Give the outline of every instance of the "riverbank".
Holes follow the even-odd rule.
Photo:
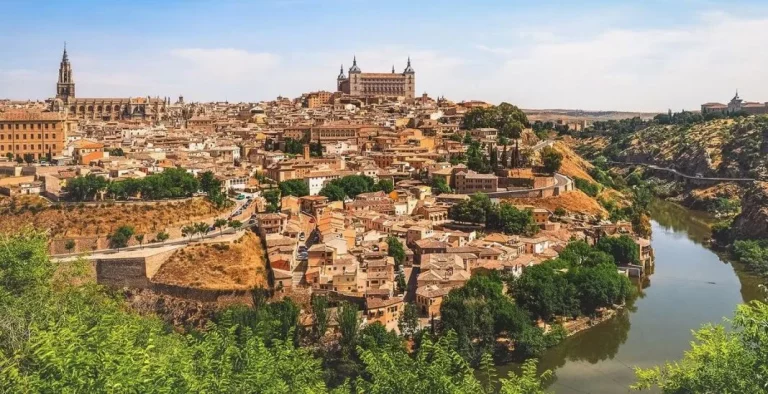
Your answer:
[[[708,248],[709,226],[717,219],[706,213],[689,210],[679,205],[656,199],[651,205],[652,229],[652,244],[657,259],[654,273],[638,287],[637,295],[612,317],[568,337],[558,345],[547,350],[540,359],[539,368],[553,370],[556,376],[549,382],[549,389],[557,393],[608,393],[627,392],[630,385],[636,382],[634,367],[647,368],[681,358],[693,339],[691,332],[704,324],[721,322],[724,316],[731,316],[737,304],[764,297],[755,279],[741,270],[738,264],[731,264]],[[500,376],[519,369],[519,365],[512,364],[498,367]]]

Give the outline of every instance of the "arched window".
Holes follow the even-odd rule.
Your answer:
[[[88,111],[91,112],[95,109],[94,108],[92,105],[88,107]]]
[[[84,106],[80,106],[79,108],[79,112],[83,112],[85,111],[85,107]]]

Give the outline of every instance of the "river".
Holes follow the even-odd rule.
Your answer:
[[[548,389],[557,393],[620,393],[630,391],[629,386],[635,382],[633,367],[649,367],[681,358],[693,339],[691,332],[704,324],[722,322],[723,318],[732,316],[737,304],[758,298],[762,295],[758,287],[758,280],[742,273],[703,245],[710,236],[709,224],[715,220],[706,213],[691,211],[678,205],[658,200],[652,207],[652,244],[656,258],[655,271],[643,285],[637,297],[628,304],[628,308],[610,320],[567,339],[544,354],[539,363],[540,369],[549,369],[555,371],[555,378],[550,381]],[[511,365],[499,368],[502,376],[517,367]]]

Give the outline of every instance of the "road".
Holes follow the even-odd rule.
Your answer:
[[[646,167],[651,169],[669,172],[681,177],[689,179],[698,180],[703,180],[723,182],[752,182],[757,181],[757,179],[751,178],[735,178],[717,177],[713,177],[693,176],[682,173],[677,170],[673,168],[657,166],[657,165],[642,163],[620,162],[608,161],[612,164],[627,165],[637,165]]]

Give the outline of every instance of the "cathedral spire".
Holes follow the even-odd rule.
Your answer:
[[[68,62],[68,57],[66,45],[66,40],[64,43],[63,55],[62,58],[62,62]]]
[[[395,68],[393,64],[392,66],[392,71],[391,71],[393,75],[395,72]]]

